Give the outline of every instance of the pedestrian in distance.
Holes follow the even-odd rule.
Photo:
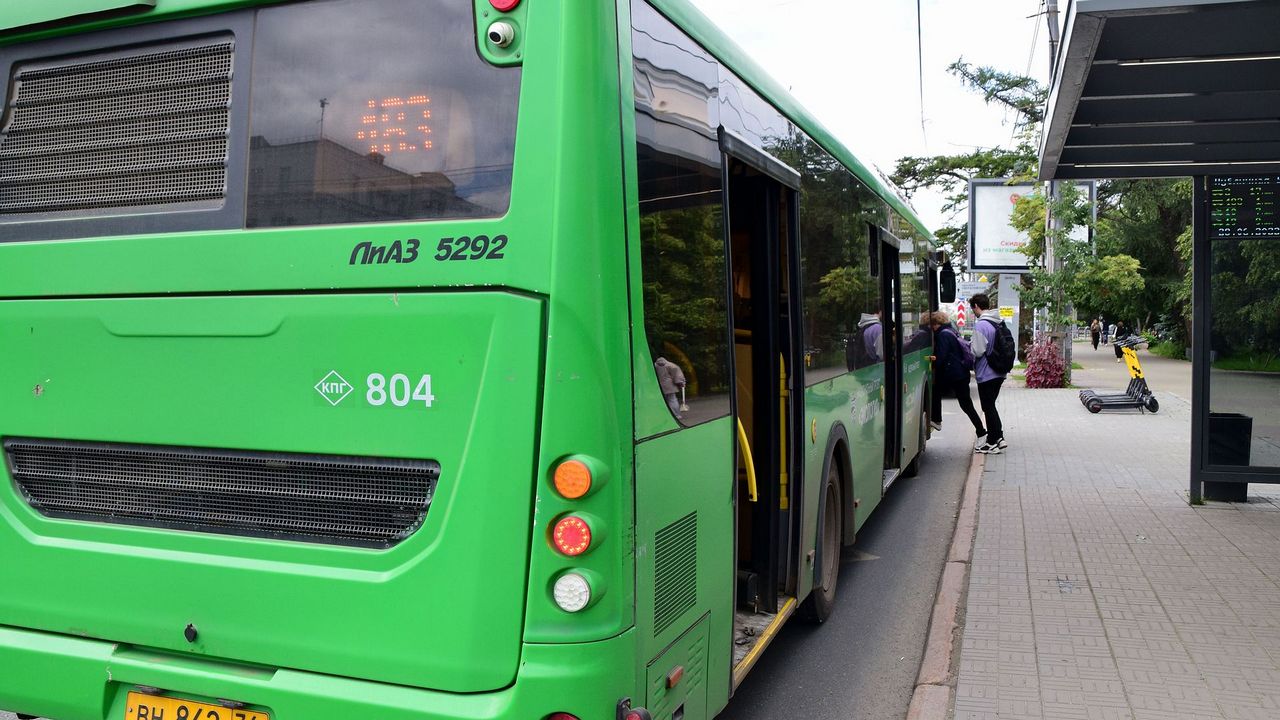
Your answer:
[[[955,397],[961,409],[973,424],[977,439],[980,439],[988,433],[973,403],[969,382],[975,359],[970,344],[956,333],[947,314],[941,311],[929,313],[929,323],[934,333],[935,413],[934,429],[941,430],[941,398],[949,394]]]
[[[1129,337],[1130,333],[1122,320],[1113,326],[1113,347],[1116,358],[1116,362],[1119,363],[1123,361],[1123,354],[1121,346],[1119,344],[1120,341]]]
[[[1101,322],[1095,317],[1090,326],[1090,332],[1093,349],[1096,351],[1098,350],[1101,333]]]
[[[1109,341],[1108,325],[1103,317],[1100,315],[1098,319],[1102,336],[1102,344],[1107,345]]]
[[[992,309],[990,298],[981,292],[970,299],[970,304],[980,313],[972,339],[972,348],[975,358],[975,373],[980,401],[988,432],[985,441],[978,444],[974,452],[986,454],[1001,454],[1007,447],[1002,422],[996,405],[1000,390],[1016,359],[1015,347],[1012,333],[997,311]]]

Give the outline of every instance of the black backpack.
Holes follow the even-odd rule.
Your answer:
[[[990,320],[986,320],[995,327],[995,342],[987,349],[986,357],[989,368],[1000,375],[1005,375],[1010,372],[1016,362],[1016,356],[1014,340],[1011,332],[1004,321],[997,322]]]

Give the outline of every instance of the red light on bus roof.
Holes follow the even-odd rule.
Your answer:
[[[521,0],[490,0],[490,4],[497,10],[501,12],[509,12],[517,7]]]
[[[558,551],[567,556],[574,557],[582,554],[590,548],[592,539],[591,529],[585,520],[577,516],[571,515],[563,518],[557,522],[553,528],[551,536],[553,544]]]

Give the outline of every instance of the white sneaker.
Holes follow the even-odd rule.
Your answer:
[[[982,454],[1001,454],[1002,450],[996,445],[986,443],[982,443],[975,448],[975,453]]]
[[[1005,439],[1001,438],[997,443],[997,447],[1001,450],[1007,449],[1008,445]]]
[[[930,421],[931,428],[935,431],[941,431],[942,427],[940,422],[934,421]]]

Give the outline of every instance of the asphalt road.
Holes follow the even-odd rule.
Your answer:
[[[905,717],[923,651],[936,586],[945,561],[963,483],[971,455],[972,435],[954,400],[944,400],[944,432],[933,436],[919,476],[897,482],[863,529],[852,552],[847,551],[841,572],[837,609],[823,626],[807,626],[797,619],[784,628],[718,720],[801,718],[808,720],[888,720]],[[0,720],[17,720],[12,714],[0,712]]]
[[[944,400],[944,433],[935,433],[919,476],[896,483],[860,533],[841,570],[836,609],[824,626],[807,626],[797,620],[785,627],[741,686],[719,720],[777,720],[784,717],[810,720],[892,720],[906,715],[921,659],[937,584],[945,562],[964,478],[971,458],[973,437],[967,420],[959,412],[953,399]]]

